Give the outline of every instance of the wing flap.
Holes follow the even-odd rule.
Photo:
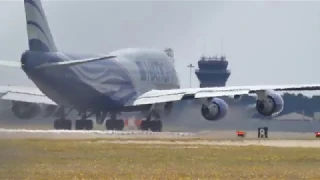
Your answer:
[[[171,94],[167,95],[167,94],[165,95],[149,97],[143,97],[143,96],[138,98],[134,101],[132,105],[136,106],[141,105],[151,104],[160,103],[175,101],[181,100],[183,98],[183,94]]]
[[[20,101],[34,103],[38,103],[52,105],[57,105],[52,100],[45,96],[38,95],[25,93],[9,92],[8,92],[2,96],[1,99],[6,100],[16,101]]]
[[[225,91],[210,91],[198,92],[195,94],[195,98],[200,98],[215,97],[228,96],[243,95],[248,94],[250,90],[246,89],[248,90],[243,90],[229,91],[231,90]]]
[[[290,85],[271,85],[253,86],[246,86],[246,88],[253,92],[256,91],[268,90],[283,91],[311,91],[320,90],[320,84],[294,84]]]

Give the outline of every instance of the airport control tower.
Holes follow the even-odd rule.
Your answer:
[[[200,82],[200,87],[218,87],[225,86],[228,79],[231,73],[230,70],[227,69],[228,65],[228,61],[227,61],[225,56],[219,56],[221,57],[213,56],[202,56],[200,60],[198,62],[198,69],[196,69],[195,73],[197,77]]]

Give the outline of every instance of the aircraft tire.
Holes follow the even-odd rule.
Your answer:
[[[92,130],[93,128],[93,121],[91,120],[86,120],[86,130]]]
[[[72,121],[70,120],[58,119],[54,121],[54,129],[59,130],[71,130],[72,128]]]
[[[161,120],[158,120],[154,121],[149,121],[153,123],[150,124],[150,130],[153,132],[161,132],[162,130],[162,121]]]
[[[93,128],[93,121],[91,120],[84,119],[86,120],[81,119],[83,120],[77,120],[75,124],[75,129],[78,130],[92,130]]]
[[[142,121],[140,125],[140,129],[143,131],[148,131],[149,129],[149,125],[151,121],[145,121],[147,120],[143,121]]]
[[[106,121],[105,125],[107,130],[119,130],[119,131],[123,130],[124,126],[124,121],[122,120],[106,120]]]
[[[124,128],[124,122],[121,118],[120,120],[117,120],[116,125],[115,131],[116,130],[122,131]]]
[[[146,131],[151,130],[153,132],[161,132],[162,130],[162,121],[158,120],[154,121],[142,121],[140,127],[140,128],[142,131]]]
[[[113,130],[113,126],[111,125],[113,125],[112,120],[106,120],[105,124],[106,130]]]

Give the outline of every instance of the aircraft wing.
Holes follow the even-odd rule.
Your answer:
[[[187,88],[183,89],[161,90],[152,90],[139,96],[132,101],[127,104],[129,106],[134,106],[150,104],[161,103],[173,101],[185,100],[190,99],[197,99],[213,97],[233,96],[238,95],[242,95],[257,94],[266,90],[283,91],[309,91],[320,90],[320,84],[301,84],[299,85],[277,85],[245,86],[230,86],[224,87],[202,88]]]
[[[58,105],[50,99],[41,92],[38,88],[34,87],[13,86],[12,86],[0,86],[0,99],[4,100],[19,101],[21,102],[38,103],[50,105]]]

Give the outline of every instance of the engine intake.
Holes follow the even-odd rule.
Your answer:
[[[267,90],[266,95],[263,99],[258,99],[256,103],[256,108],[259,114],[266,116],[270,116],[275,115],[279,113],[283,110],[284,104],[283,98],[278,94],[273,91],[268,91]]]
[[[202,105],[201,109],[201,113],[204,118],[209,121],[216,121],[221,119],[225,117],[228,111],[228,106],[226,102],[222,99],[218,98],[213,98],[208,105]]]
[[[12,111],[18,118],[23,119],[29,119],[33,118],[37,116],[41,113],[41,106],[39,104],[24,102],[13,102],[12,105]]]

